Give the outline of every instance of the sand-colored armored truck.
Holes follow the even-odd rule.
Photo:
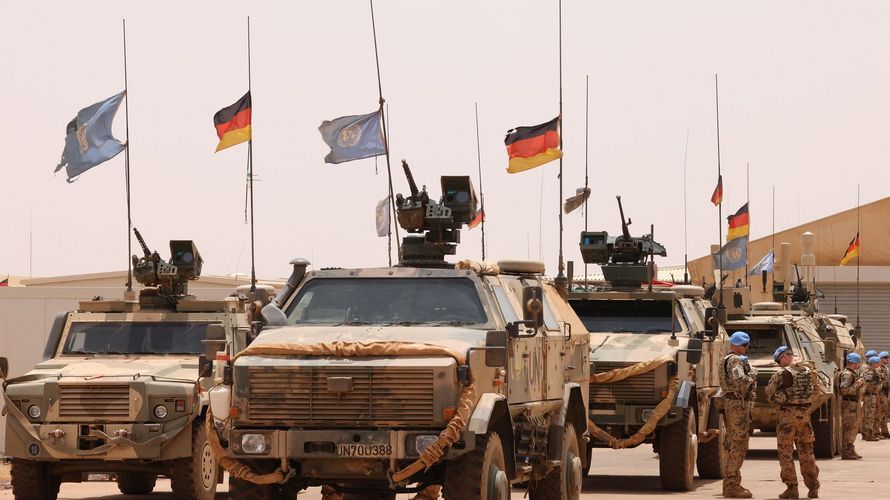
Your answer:
[[[24,375],[3,382],[6,423],[5,455],[12,458],[11,481],[15,499],[54,500],[62,482],[79,482],[86,473],[112,473],[123,494],[146,494],[152,491],[158,475],[169,476],[176,498],[203,500],[212,499],[223,476],[208,445],[202,416],[208,404],[206,392],[212,385],[212,380],[199,378],[199,355],[207,351],[226,350],[226,344],[245,343],[250,330],[247,298],[235,296],[220,301],[198,300],[187,293],[187,282],[200,276],[202,261],[192,241],[170,241],[172,257],[169,263],[145,248],[146,256],[135,260],[134,276],[149,287],[141,291],[138,300],[96,300],[81,302],[77,310],[59,314],[53,323],[42,361]],[[1,359],[5,378],[10,360]]]
[[[443,197],[437,202],[411,183],[411,197],[397,196],[400,225],[411,233],[425,233],[403,240],[401,265],[395,267],[306,271],[306,261],[296,260],[291,278],[275,300],[263,310],[267,325],[249,347],[233,356],[233,382],[228,414],[213,421],[220,440],[221,462],[232,474],[230,494],[242,499],[284,499],[309,486],[325,485],[350,499],[393,499],[397,493],[441,487],[446,500],[509,499],[511,488],[527,482],[531,499],[579,499],[584,456],[589,368],[588,334],[557,288],[543,281],[544,264],[526,261],[503,261],[496,265],[464,261],[455,266],[444,261],[459,240],[458,229],[476,215],[475,197],[468,177],[442,177]]]
[[[722,452],[722,421],[712,402],[719,389],[717,366],[726,348],[726,332],[714,321],[706,321],[714,312],[701,287],[688,285],[649,286],[654,279],[654,255],[666,256],[666,250],[649,235],[631,238],[619,196],[618,200],[622,224],[622,234],[613,238],[606,232],[582,232],[580,246],[584,262],[601,266],[606,283],[595,285],[572,280],[569,302],[591,335],[591,374],[589,413],[592,436],[590,447],[630,448],[649,442],[659,455],[659,468],[662,487],[668,490],[690,490],[697,465],[701,478],[721,478]]]

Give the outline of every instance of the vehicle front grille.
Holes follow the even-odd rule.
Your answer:
[[[277,367],[249,367],[248,419],[251,423],[271,425],[300,425],[339,424],[362,427],[396,425],[431,425],[435,420],[433,391],[433,369],[390,367]],[[328,379],[334,376],[350,385],[350,389],[343,392],[332,392]]]
[[[656,369],[643,374],[633,376],[617,382],[606,384],[590,384],[589,394],[591,403],[639,402],[644,403],[660,401],[661,397],[657,392],[655,387]],[[595,368],[597,373],[605,372],[634,365],[636,363],[617,363],[595,362]]]
[[[103,420],[126,419],[130,418],[129,386],[125,384],[121,385],[75,385],[61,384],[59,387],[60,391],[59,418],[75,420]]]

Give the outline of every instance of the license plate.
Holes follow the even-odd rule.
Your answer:
[[[388,458],[393,454],[392,444],[374,443],[340,443],[337,447],[337,455],[342,457],[365,458]]]

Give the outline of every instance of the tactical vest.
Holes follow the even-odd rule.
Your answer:
[[[794,404],[806,404],[812,402],[816,389],[813,382],[815,378],[815,374],[813,368],[803,363],[796,363],[784,368],[782,374],[782,386],[788,396],[787,403]]]

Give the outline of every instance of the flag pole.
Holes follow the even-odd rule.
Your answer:
[[[475,104],[475,119],[476,127],[477,149],[478,176],[479,180],[480,206],[480,210],[482,214],[481,227],[481,246],[482,260],[485,261],[485,222],[484,199],[481,164],[481,152],[479,126],[478,111],[478,101]]]
[[[254,188],[253,183],[254,179],[253,170],[252,141],[252,129],[251,136],[248,142],[248,178],[250,194],[250,233],[251,255],[251,293],[256,293],[255,255],[254,230]],[[251,86],[251,54],[250,31],[250,17],[247,15],[247,47],[248,91],[251,101],[251,111],[253,108]]]
[[[375,54],[376,68],[378,84],[379,107],[382,120],[382,127],[387,168],[388,185],[390,201],[392,209],[392,215],[396,236],[396,241],[398,258],[401,263],[402,258],[402,254],[395,200],[393,193],[393,186],[391,169],[390,154],[387,134],[386,119],[384,112],[383,114],[385,100],[382,91],[382,85],[379,60],[379,55],[376,31],[376,24],[373,4],[373,0],[369,0],[370,6]]]
[[[859,241],[861,228],[860,225],[860,185],[857,183],[857,230],[856,237],[859,250],[859,254],[856,259],[857,263],[856,289],[857,293],[857,318],[856,329],[861,331],[860,322],[860,265],[862,258],[861,241]]]
[[[723,199],[722,192],[722,178],[721,163],[720,140],[719,117],[719,96],[718,75],[715,73],[715,92],[716,114],[717,163],[718,169],[718,182],[720,182],[721,195],[718,205],[718,240],[720,249],[718,254],[719,274],[717,278],[719,291],[718,315],[720,316],[721,322],[725,317],[725,306],[723,296],[723,282],[722,278],[723,274],[722,229],[722,203]]]
[[[748,263],[748,254],[750,238],[750,181],[749,164],[750,163],[746,162],[746,205],[748,206],[749,220],[748,238],[745,243],[746,249],[745,256],[746,254],[745,271],[745,284],[748,285],[748,274],[749,270]]]
[[[125,124],[126,146],[124,151],[125,155],[125,172],[127,215],[127,234],[128,252],[127,256],[128,270],[126,286],[126,290],[127,294],[132,294],[133,290],[132,283],[132,239],[131,235],[132,231],[130,184],[129,155],[129,121],[128,104],[129,100],[128,89],[127,60],[126,35],[126,20],[122,18],[123,48],[124,83],[125,105]]]
[[[585,195],[589,187],[589,168],[588,164],[589,156],[589,75],[586,75],[585,120]],[[584,202],[584,227],[585,231],[588,231],[588,203],[589,195],[586,195]],[[588,265],[586,260],[584,264],[585,290],[588,290]]]
[[[686,139],[685,143],[684,152],[683,182],[684,202],[684,279],[683,284],[689,284],[688,269],[688,229],[687,206],[687,169],[688,149],[689,129],[687,129]]]
[[[391,229],[387,236],[387,248],[388,266],[392,268],[392,243],[393,237]],[[389,103],[386,103],[385,110],[385,114],[388,115],[389,107]],[[377,161],[377,157],[375,157],[375,175],[377,175]],[[388,218],[387,225],[391,224],[393,222]],[[389,134],[387,130],[386,135],[388,138]],[[391,123],[386,125],[391,126]]]
[[[565,267],[563,253],[563,209],[562,205],[563,199],[563,160],[561,153],[559,162],[559,196],[558,200],[559,226],[559,242],[558,273],[555,279],[555,284],[558,288],[567,292],[567,280],[564,273]],[[563,109],[562,54],[562,0],[558,1],[559,8],[559,123],[560,127],[559,140],[560,153],[563,149],[563,136],[562,131]]]

